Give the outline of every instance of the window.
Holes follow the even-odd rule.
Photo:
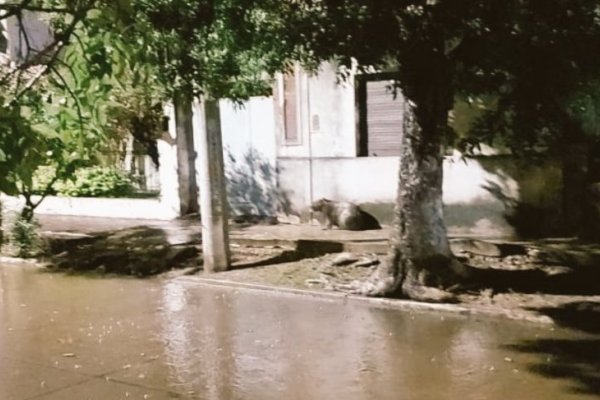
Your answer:
[[[400,156],[401,136],[403,128],[403,97],[399,91],[395,97],[391,87],[393,83],[393,75],[387,74],[367,74],[356,76],[358,118],[358,156]]]

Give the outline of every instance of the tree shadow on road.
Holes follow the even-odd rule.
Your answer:
[[[600,283],[597,278],[597,274],[590,271],[583,271],[567,270],[563,272],[555,274],[549,274],[542,270],[482,270],[474,268],[470,270],[472,275],[467,284],[476,287],[492,289],[496,293],[516,292],[527,294],[539,293],[561,295],[596,295],[600,294]]]
[[[600,300],[598,301],[578,301],[565,304],[558,308],[550,307],[532,309],[550,317],[559,325],[570,328],[573,328],[586,333],[600,335]],[[596,349],[600,352],[600,346]],[[600,356],[597,361],[600,363]]]
[[[569,380],[572,385],[570,389],[575,393],[579,394],[594,395],[600,398],[600,302],[586,301],[567,303],[560,308],[539,308],[534,310],[554,319],[558,325],[578,330],[587,333],[589,337],[577,339],[558,338],[530,340],[508,347],[511,349],[523,353],[534,354],[540,357],[539,361],[528,366],[529,370],[545,377]]]
[[[159,227],[139,226],[110,232],[102,232],[91,235],[79,236],[46,236],[48,252],[45,257],[49,263],[48,267],[52,270],[86,273],[92,271],[104,274],[110,274],[131,275],[141,277],[155,275],[177,268],[183,268],[198,264],[200,251],[194,237],[177,231],[173,232]]]

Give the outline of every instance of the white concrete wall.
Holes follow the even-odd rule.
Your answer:
[[[312,201],[325,197],[333,200],[350,201],[358,203],[371,202],[391,202],[395,195],[399,162],[397,157],[361,157],[357,158],[318,158],[312,160],[312,184],[310,175],[311,161],[306,158],[278,158],[279,179],[280,185],[286,193],[295,209],[300,210],[309,206]]]
[[[359,203],[387,205],[387,210],[379,215],[389,221],[392,215],[391,210],[396,197],[398,166],[398,157],[357,157],[355,89],[353,79],[338,84],[335,66],[326,63],[321,68],[318,76],[311,77],[296,67],[296,79],[300,140],[294,144],[285,143],[283,128],[282,106],[283,88],[281,78],[276,87],[276,111],[277,158],[279,185],[295,211],[302,214],[311,202],[322,197]],[[505,204],[488,189],[492,186],[508,198],[522,199],[522,188],[517,181],[497,165],[485,168],[478,159],[463,160],[459,154],[446,158],[444,165],[444,201],[446,209],[446,219],[454,232],[478,234],[511,234],[511,229],[504,220]]]
[[[27,56],[28,46],[32,50],[36,52],[42,51],[51,43],[53,39],[51,31],[48,25],[40,20],[35,13],[25,11],[23,14],[22,24],[23,22],[23,28],[19,26],[17,18],[13,17],[9,18],[3,23],[7,33],[6,35],[8,42],[8,54],[11,60],[17,62],[21,62],[25,60]]]
[[[157,146],[159,155],[160,165],[158,172],[160,184],[160,202],[172,215],[179,216],[180,211],[179,188],[177,172],[177,151],[175,138],[176,134],[175,123],[174,109],[172,105],[167,105],[164,110],[165,115],[169,118],[168,132],[163,132],[163,137],[157,141]]]
[[[503,190],[504,195],[514,198],[520,198],[519,184],[515,179],[499,171],[491,172],[486,171],[477,159],[464,159],[458,152],[453,155],[445,158],[444,163],[443,200],[445,204],[461,204],[479,202],[489,202],[497,199],[487,190],[483,188],[493,183]]]
[[[307,92],[309,104],[307,115],[302,116],[308,120],[309,131],[311,135],[312,157],[352,157],[356,155],[355,100],[353,81],[343,82],[335,82],[338,78],[333,66],[326,64],[319,70],[319,75],[308,79]]]
[[[398,157],[356,157],[354,158],[317,158],[312,160],[313,178],[313,200],[324,197],[333,199],[356,202],[387,202],[394,201],[396,192],[399,161]],[[490,201],[495,198],[482,187],[491,181],[506,189],[506,194],[516,198],[520,195],[517,183],[514,179],[485,171],[476,159],[462,160],[458,155],[444,159],[444,203],[450,204],[470,203],[476,201]],[[292,197],[293,203],[301,207],[307,206],[311,200],[308,196],[309,189],[307,180],[310,167],[310,159],[280,158],[278,161],[280,169],[280,180]]]
[[[225,166],[229,201],[233,215],[241,214],[262,215],[274,215],[278,206],[278,197],[276,163],[276,144],[274,106],[273,97],[253,97],[241,106],[223,99],[220,104]]]
[[[274,165],[276,157],[276,145],[274,111],[273,99],[270,97],[254,97],[240,106],[228,100],[220,100],[221,119],[221,123],[223,138],[223,145],[225,150],[225,157],[230,154],[237,159],[242,158],[249,148],[254,148],[259,152]]]
[[[556,172],[552,165],[532,167],[515,172],[515,161],[507,157],[494,160],[493,168],[485,165],[486,158],[463,160],[459,154],[446,158],[444,162],[444,173],[443,194],[446,221],[451,234],[494,236],[508,236],[514,233],[504,218],[505,205],[485,187],[495,187],[500,189],[503,195],[511,198],[535,202],[538,197],[542,202],[546,192],[558,189],[556,185],[533,187],[530,183],[533,176],[543,179],[556,180]],[[340,201],[350,201],[360,204],[368,203],[366,207],[386,223],[391,222],[391,211],[396,198],[398,166],[399,162],[398,157],[359,157],[355,158],[320,158],[312,160],[312,180],[311,176],[311,161],[306,158],[278,158],[279,183],[282,190],[286,195],[297,213],[305,213],[311,202],[323,197]]]
[[[113,198],[72,198],[48,196],[36,210],[36,214],[67,215],[112,218],[169,220],[178,216],[174,210],[157,199],[135,199]],[[2,201],[7,210],[18,211],[24,206],[24,200],[16,197],[6,197],[2,196]]]

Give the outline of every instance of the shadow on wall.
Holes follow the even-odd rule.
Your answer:
[[[254,148],[249,148],[239,160],[228,149],[225,172],[227,183],[227,191],[230,208],[234,217],[241,218],[263,218],[274,217],[279,211],[289,215],[291,209],[291,203],[286,193],[277,184],[277,170],[267,158],[262,155]]]
[[[392,202],[367,202],[365,203],[360,203],[359,206],[365,211],[373,215],[377,219],[380,224],[391,225],[393,224],[394,214],[394,208],[395,204]]]
[[[448,234],[452,236],[457,236],[472,235],[484,237],[512,237],[514,233],[512,228],[505,220],[502,216],[503,212],[503,206],[496,201],[482,200],[478,200],[467,203],[444,204],[444,219]]]
[[[517,236],[524,238],[534,238],[554,236],[559,236],[563,233],[561,203],[561,175],[559,166],[548,159],[535,165],[516,161],[511,157],[490,157],[480,160],[482,167],[488,172],[513,179],[518,183],[519,189],[518,198],[510,193],[506,189],[496,182],[488,180],[481,187],[502,203],[504,207],[504,218],[514,229]]]

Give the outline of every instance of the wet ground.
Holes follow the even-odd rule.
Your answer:
[[[600,331],[523,323],[500,318],[491,319],[434,313],[403,312],[324,299],[202,286],[187,279],[94,278],[43,272],[33,267],[0,265],[0,400],[45,399],[242,399],[247,400],[292,399],[405,400],[450,399],[600,399]]]

